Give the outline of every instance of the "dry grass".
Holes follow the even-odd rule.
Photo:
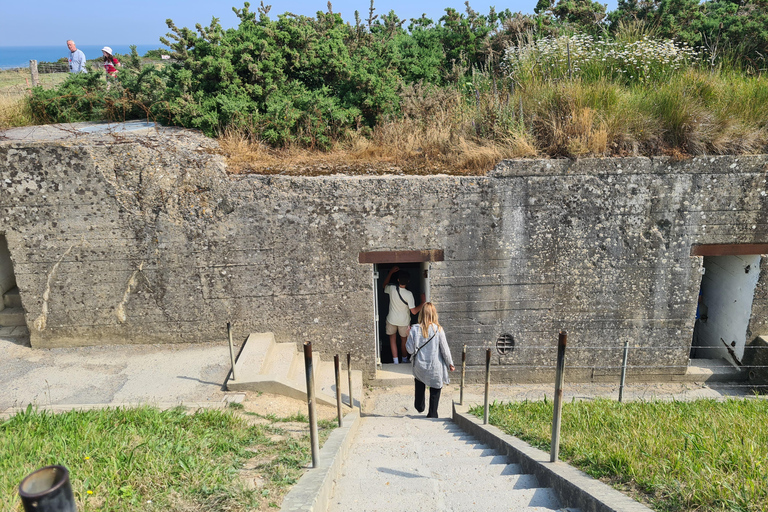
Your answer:
[[[32,124],[31,115],[27,104],[24,97],[3,92],[0,92],[0,130],[22,126],[26,126]]]
[[[29,71],[15,69],[0,71],[0,130],[15,127],[30,125],[34,123],[26,99],[31,88]],[[67,79],[68,73],[54,73],[39,75],[41,85],[46,88],[54,87]]]
[[[481,175],[487,173],[502,159],[538,156],[539,152],[533,139],[525,130],[514,131],[495,138],[483,138],[476,135],[477,117],[475,112],[467,111],[461,97],[455,90],[423,87],[419,85],[409,85],[402,92],[402,117],[381,123],[372,130],[350,133],[346,139],[336,143],[333,149],[327,152],[311,151],[298,147],[270,148],[251,133],[241,130],[226,129],[219,139],[221,151],[227,158],[230,172],[296,175],[325,175],[338,173],[375,175],[384,174],[426,174]]]
[[[228,130],[219,139],[221,153],[226,156],[230,172],[238,174],[246,173],[318,176],[340,173],[370,175],[393,174],[426,174],[483,175],[504,159],[536,156],[538,152],[530,138],[523,134],[503,142],[489,141],[478,141],[459,136],[450,139],[442,137],[439,128],[423,130],[416,129],[408,120],[380,124],[375,128],[372,139],[356,133],[327,152],[311,151],[297,147],[273,149],[239,131]]]

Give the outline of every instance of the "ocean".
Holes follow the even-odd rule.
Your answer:
[[[40,62],[54,62],[63,57],[68,59],[70,53],[65,43],[54,46],[0,46],[0,69],[6,69],[24,67],[28,67],[30,59]],[[78,45],[78,49],[82,50],[88,60],[102,57],[101,48],[106,45]],[[152,49],[164,48],[160,42],[156,44],[137,44],[137,51],[140,56]],[[130,54],[130,45],[109,45],[116,54]]]

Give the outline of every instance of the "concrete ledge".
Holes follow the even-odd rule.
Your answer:
[[[297,483],[286,495],[280,510],[285,511],[319,512],[327,509],[335,481],[339,473],[360,423],[359,411],[355,410],[343,418],[343,426],[334,430],[330,435],[319,452],[319,460],[318,467],[307,470]]]
[[[520,464],[524,472],[535,475],[541,486],[552,488],[564,507],[578,508],[583,512],[651,512],[651,509],[618,491],[563,462],[551,463],[549,454],[535,448],[513,436],[507,435],[495,426],[483,425],[481,419],[467,413],[469,407],[457,405],[454,401],[453,408],[453,421],[462,429],[496,450],[500,453],[505,454],[514,462]]]
[[[188,410],[193,411],[200,409],[224,409],[228,407],[231,402],[242,403],[245,397],[244,393],[234,393],[226,395],[221,401],[193,402],[186,402],[182,401],[174,402],[157,402],[153,401],[135,402],[119,402],[96,404],[59,404],[47,405],[35,403],[31,403],[23,406],[15,406],[4,409],[0,409],[0,420],[6,420],[15,415],[26,411],[27,406],[31,405],[34,410],[40,412],[44,411],[54,414],[62,413],[72,411],[84,411],[105,409],[128,408],[132,408],[146,406],[156,408],[162,410],[172,409],[176,407],[182,407]]]

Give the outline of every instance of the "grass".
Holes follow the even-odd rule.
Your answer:
[[[12,70],[0,70],[0,130],[9,128],[32,125],[34,121],[26,101],[31,87],[29,70],[15,69]],[[68,73],[39,74],[41,85],[46,88],[52,88],[63,82],[67,78]]]
[[[258,134],[227,129],[219,139],[223,154],[228,158],[231,173],[318,175],[340,172],[351,174],[425,174],[442,173],[464,175],[484,174],[501,160],[509,158],[643,156],[665,155],[681,158],[704,154],[752,154],[768,152],[768,78],[725,71],[717,73],[687,67],[665,76],[664,82],[628,84],[602,77],[591,80],[579,77],[557,80],[540,80],[518,85],[512,93],[508,81],[495,81],[487,74],[476,72],[469,86],[474,93],[448,88],[412,88],[402,92],[404,116],[379,123],[370,133],[356,132],[337,142],[330,152],[308,151],[299,147],[271,148],[259,140]]]
[[[148,407],[72,412],[53,414],[29,408],[0,424],[0,512],[19,512],[23,509],[16,490],[24,476],[41,467],[52,464],[61,464],[67,467],[79,511],[149,511],[153,510],[218,511],[269,510],[278,508],[287,490],[296,482],[311,459],[308,429],[296,428],[286,431],[282,418],[254,420],[240,414],[235,410],[199,410],[191,414],[182,408],[163,411]],[[336,424],[326,421],[319,425],[321,444]],[[246,480],[260,482],[254,486],[245,485]],[[297,416],[289,421],[307,421]]]
[[[562,459],[646,503],[657,511],[731,511],[754,512],[768,510],[768,409],[768,401],[759,399],[701,400],[690,402],[631,402],[622,404],[605,399],[564,404],[562,412],[560,455]],[[549,452],[553,405],[551,401],[515,403],[494,403],[490,410],[489,421],[503,430]],[[483,414],[481,407],[470,411],[479,416]]]

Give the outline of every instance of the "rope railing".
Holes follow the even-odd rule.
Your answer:
[[[512,347],[514,352],[521,350],[535,350],[552,352],[553,357],[551,362],[539,363],[521,362],[517,364],[504,363],[495,365],[490,365],[492,349],[485,345],[462,345],[462,364],[459,403],[463,405],[467,356],[468,352],[485,352],[485,382],[483,423],[487,425],[489,418],[490,371],[511,370],[555,370],[554,408],[552,426],[551,451],[551,461],[556,462],[559,456],[560,422],[564,377],[567,370],[615,370],[620,376],[618,401],[622,403],[627,373],[631,370],[686,370],[695,364],[696,359],[689,359],[688,364],[627,364],[630,351],[639,349],[666,352],[677,350],[647,346],[632,347],[626,339],[621,346],[597,346],[591,345],[567,346],[567,333],[561,330],[557,346],[540,346]],[[731,364],[724,358],[722,363],[708,363],[702,366],[708,370],[725,369],[738,370],[753,380],[755,370],[763,370],[758,377],[761,382],[741,383],[737,382],[718,382],[706,383],[713,389],[749,389],[755,392],[768,391],[768,365],[760,364],[745,364],[739,360],[736,364]],[[566,346],[569,352],[575,350],[583,354],[585,350],[603,351],[608,350],[622,350],[621,364],[616,365],[606,364],[591,365],[580,362],[573,364],[566,364]],[[691,348],[721,349],[726,347],[734,358],[732,347],[695,346]],[[766,346],[746,346],[745,351],[767,348]],[[514,354],[500,353],[498,357],[514,357]],[[479,369],[480,364],[473,365]],[[605,378],[611,375],[600,375]]]

